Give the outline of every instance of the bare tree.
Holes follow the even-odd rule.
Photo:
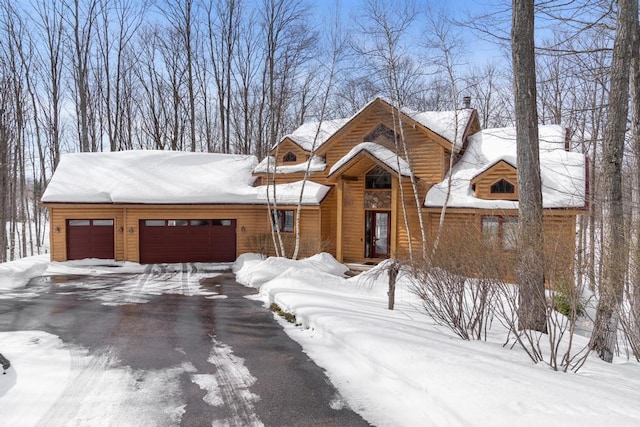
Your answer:
[[[514,83],[519,199],[519,261],[517,271],[517,280],[519,287],[519,307],[518,312],[519,328],[546,331],[546,321],[544,277],[544,259],[542,225],[542,198],[539,154],[534,35],[534,0],[512,0],[512,52]]]
[[[629,99],[629,76],[631,61],[631,47],[637,24],[638,5],[637,0],[618,0],[616,32],[611,70],[608,117],[603,148],[603,163],[602,167],[603,181],[603,275],[598,287],[599,296],[595,323],[590,342],[590,348],[596,351],[599,357],[608,362],[612,361],[616,343],[618,323],[618,311],[622,302],[624,291],[625,242],[623,212],[622,168]]]
[[[171,56],[171,60],[174,66],[181,61],[186,71],[186,86],[188,101],[188,107],[187,112],[188,116],[190,148],[191,151],[196,151],[196,130],[195,83],[193,67],[195,63],[194,57],[197,29],[195,28],[194,17],[194,4],[193,0],[185,0],[180,2],[166,1],[163,11],[170,24],[170,33],[175,42],[168,52]],[[172,67],[171,72],[171,79],[174,84],[182,78],[178,76],[179,71],[177,67]],[[178,96],[174,96],[174,107],[178,107],[176,103]],[[180,55],[184,55],[184,60],[180,61]],[[179,129],[174,128],[175,132]],[[176,86],[173,87],[177,90]]]
[[[63,0],[64,10],[62,14],[67,24],[71,29],[72,33],[68,41],[70,49],[73,53],[72,58],[72,70],[76,102],[77,129],[80,151],[95,151],[97,141],[91,140],[90,131],[92,124],[90,77],[91,67],[90,63],[95,35],[97,16],[99,5],[97,0],[89,0],[85,3],[78,0]]]
[[[345,50],[346,41],[340,30],[340,20],[338,11],[336,9],[335,14],[335,21],[329,33],[330,43],[330,59],[328,63],[323,64],[328,67],[327,73],[324,79],[324,87],[321,96],[321,103],[318,123],[303,178],[300,193],[298,200],[295,221],[295,247],[292,255],[292,259],[297,259],[300,247],[301,221],[302,205],[305,187],[310,175],[310,169],[313,162],[319,136],[328,106],[330,96],[332,92],[339,65]]]

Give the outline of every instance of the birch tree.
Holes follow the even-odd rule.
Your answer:
[[[362,56],[383,81],[384,91],[389,95],[392,106],[392,120],[395,137],[397,159],[403,158],[409,164],[409,176],[418,219],[418,225],[420,230],[421,254],[422,260],[427,260],[427,243],[426,230],[423,214],[421,197],[413,170],[412,160],[409,147],[404,134],[403,115],[405,101],[414,88],[418,74],[417,65],[403,52],[402,39],[406,37],[409,29],[416,19],[417,13],[415,7],[412,2],[404,2],[401,7],[389,1],[383,0],[368,0],[365,5],[366,22],[360,28],[361,33],[367,38],[371,37],[371,43],[366,40],[355,46],[356,52]],[[409,257],[413,262],[413,238],[409,221],[403,182],[399,176],[400,196],[404,220],[409,242]]]

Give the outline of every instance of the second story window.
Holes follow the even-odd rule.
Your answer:
[[[297,160],[297,156],[293,153],[291,152],[287,152],[283,157],[283,162],[294,162]]]
[[[493,184],[490,188],[490,192],[493,194],[513,194],[515,193],[515,189],[514,185],[507,181],[503,179],[501,179]]]

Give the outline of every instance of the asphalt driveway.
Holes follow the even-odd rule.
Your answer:
[[[107,360],[110,367],[124,367],[136,373],[136,384],[126,386],[141,389],[151,386],[144,373],[173,370],[177,383],[167,389],[166,394],[179,394],[181,416],[172,418],[150,417],[147,424],[196,426],[215,425],[238,426],[351,426],[368,425],[361,417],[346,407],[322,370],[303,353],[301,347],[289,338],[267,309],[259,302],[244,297],[257,291],[237,284],[229,271],[207,271],[206,265],[184,264],[170,267],[159,265],[149,266],[143,274],[120,274],[96,276],[53,276],[36,278],[13,299],[0,299],[0,331],[41,330],[58,336],[65,344],[84,349],[96,360]],[[88,366],[65,391],[42,421],[43,425],[66,425],[86,402],[88,391],[95,382],[91,375]],[[96,420],[117,408],[94,404]],[[163,401],[148,401],[148,414],[162,411]],[[214,277],[194,282],[189,277],[198,279],[198,275]],[[143,420],[131,420],[131,425],[144,425]]]

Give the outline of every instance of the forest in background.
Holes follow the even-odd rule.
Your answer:
[[[365,0],[341,8],[339,1],[325,12],[313,2],[302,0],[219,0],[151,1],[119,0],[0,0],[0,222],[8,225],[0,234],[0,261],[41,252],[47,215],[37,203],[62,153],[81,151],[111,151],[131,149],[161,149],[255,154],[261,159],[272,145],[305,121],[351,116],[376,95],[416,110],[449,110],[462,105],[462,96],[470,96],[484,128],[514,125],[514,117],[510,51],[511,2],[490,1],[483,11],[444,10],[435,2]],[[579,219],[577,258],[578,278],[592,285],[598,281],[601,222],[600,164],[607,113],[611,59],[616,25],[615,1],[544,2],[536,8],[537,36],[538,113],[540,123],[567,125],[571,133],[572,149],[589,155],[589,214]],[[624,164],[626,234],[631,235],[631,214],[638,203],[636,153],[630,136]],[[492,47],[490,59],[471,48],[477,38]]]

